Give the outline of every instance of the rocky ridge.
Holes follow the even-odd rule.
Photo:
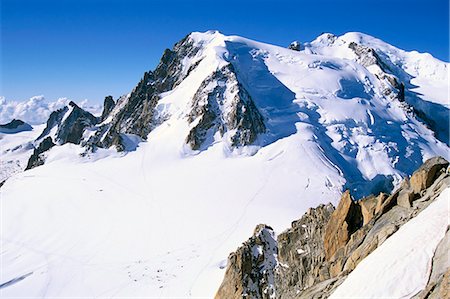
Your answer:
[[[192,149],[197,150],[206,140],[208,135],[213,135],[218,131],[222,137],[227,133],[229,141],[232,146],[243,146],[251,144],[256,140],[257,136],[265,131],[265,127],[263,118],[256,107],[251,97],[247,91],[238,81],[232,64],[228,64],[215,72],[204,81],[200,86],[193,99],[193,106],[188,116],[188,120],[192,127],[186,139],[186,143],[189,144]]]
[[[416,216],[433,202],[443,190],[450,187],[449,162],[439,156],[426,161],[410,178],[406,178],[398,189],[390,195],[381,193],[377,196],[371,196],[355,201],[348,191],[344,193],[336,210],[331,204],[318,206],[309,210],[298,220],[293,222],[291,228],[277,236],[277,249],[270,249],[270,253],[277,252],[276,261],[270,269],[265,269],[266,274],[274,277],[272,298],[327,298],[337,288],[365,257],[381,245],[403,225]],[[248,287],[233,288],[242,282],[242,278],[259,269],[258,264],[254,262],[250,266],[248,260],[245,267],[242,267],[242,257],[251,254],[251,248],[256,245],[255,235],[229,257],[227,269],[223,282],[215,298],[240,298],[251,291]],[[448,228],[446,235],[439,245],[434,255],[432,269],[427,286],[413,298],[444,298],[443,294],[448,295],[448,280],[450,269],[446,255],[449,249],[448,239],[450,234]],[[252,286],[251,290],[266,286],[266,281]],[[244,298],[270,298],[256,294]]]
[[[226,277],[231,278],[224,280],[215,298],[274,298],[275,294],[273,269],[277,263],[276,259],[277,253],[277,243],[272,228],[266,225],[261,224],[256,227],[252,237],[241,246],[236,252],[231,254],[229,258],[230,264],[226,271]]]
[[[67,143],[80,144],[83,139],[86,129],[91,128],[98,123],[99,119],[90,113],[82,109],[78,105],[71,101],[68,105],[51,113],[47,122],[46,126],[41,134],[36,138],[35,143],[37,145],[32,155],[29,159],[25,170],[27,170],[44,164],[45,160],[45,152],[56,145],[62,145]]]
[[[342,61],[331,55],[330,59],[310,44],[292,43],[288,50],[266,45],[237,37],[227,37],[217,32],[191,33],[169,49],[165,50],[157,67],[152,71],[145,72],[143,77],[132,91],[116,100],[109,96],[105,97],[102,115],[96,118],[73,103],[51,114],[46,127],[35,143],[36,149],[43,139],[50,135],[56,145],[68,143],[79,144],[88,156],[100,148],[127,152],[136,149],[138,143],[147,139],[150,132],[162,124],[180,120],[187,127],[179,137],[183,152],[201,152],[222,141],[226,152],[245,146],[257,145],[248,149],[237,149],[237,153],[255,153],[259,148],[296,133],[300,127],[308,126],[313,133],[318,147],[323,148],[328,160],[339,167],[345,180],[355,185],[347,187],[353,191],[372,184],[366,193],[392,189],[404,174],[409,174],[424,158],[419,154],[408,156],[408,152],[432,151],[432,155],[443,155],[437,150],[441,144],[435,146],[426,138],[415,137],[429,135],[414,118],[412,108],[406,103],[405,86],[409,77],[382,52],[361,42],[347,42],[343,50],[347,51],[354,61],[347,65],[349,59]],[[326,77],[332,75],[339,90],[334,92],[321,90],[315,85],[308,87],[293,82],[304,80],[289,72],[289,80],[284,81],[285,65],[302,72],[306,67],[310,74],[319,73]],[[375,148],[382,148],[382,155],[387,164],[387,173],[368,180],[375,168],[368,170],[357,161],[356,155],[375,155]],[[339,107],[353,102],[360,111],[360,119],[353,122],[343,117]],[[330,50],[341,38],[329,34],[320,36]],[[284,66],[279,72],[268,68],[275,59]],[[351,66],[349,72],[358,79],[347,79],[343,70]],[[412,127],[403,124],[405,120],[414,127],[408,136],[402,133]],[[344,156],[353,159],[355,163],[347,163]],[[407,113],[395,111],[401,105]],[[402,157],[400,163],[394,162],[396,156]],[[350,171],[342,170],[346,168],[354,168],[358,168]],[[386,134],[385,129],[396,134]],[[192,89],[185,90],[188,84]],[[389,113],[390,106],[395,107]]]
[[[148,134],[161,120],[155,118],[154,110],[160,98],[159,94],[173,89],[192,71],[202,58],[196,56],[200,49],[200,46],[195,46],[193,41],[189,35],[174,45],[172,50],[166,48],[159,63],[155,70],[146,72],[141,80],[129,95],[120,99],[113,109],[108,108],[109,112],[106,109],[102,115],[103,121],[92,136],[83,144],[90,150],[94,150],[99,147],[104,148],[115,146],[118,151],[124,151],[124,134],[131,134],[136,135],[145,140]],[[188,66],[182,63],[186,59],[194,59],[192,65]]]

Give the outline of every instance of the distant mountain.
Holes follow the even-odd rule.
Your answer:
[[[115,101],[106,96],[103,114],[99,120],[84,110],[82,120],[73,120],[59,128],[53,141],[57,144],[73,143],[82,145],[88,153],[100,148],[114,147],[119,151],[133,151],[139,142],[147,139],[150,132],[162,125],[175,124],[167,133],[175,140],[181,141],[180,150],[191,153],[204,151],[217,142],[228,152],[242,151],[243,146],[253,154],[260,148],[295,135],[304,137],[317,158],[329,168],[333,168],[348,182],[345,187],[361,195],[392,188],[401,178],[415,169],[428,157],[446,154],[448,147],[449,110],[447,93],[448,65],[426,54],[403,51],[372,37],[359,33],[348,33],[340,37],[330,34],[323,34],[310,43],[294,42],[286,49],[234,36],[227,37],[213,30],[205,33],[192,33],[176,44],[172,50],[166,49],[156,70],[147,72],[131,93]],[[40,137],[47,135],[69,109],[67,107],[51,114],[47,127]]]
[[[216,31],[203,33],[193,32],[164,52],[155,70],[146,72],[131,92],[117,99],[107,96],[101,116],[95,116],[72,103],[52,113],[45,125],[35,129],[38,134],[0,135],[3,156],[18,163],[2,188],[3,216],[4,270],[6,287],[1,288],[5,295],[46,297],[64,296],[105,297],[148,296],[165,297],[214,296],[223,278],[227,255],[246,239],[256,223],[270,223],[276,236],[309,208],[329,202],[336,204],[347,189],[354,198],[392,191],[427,159],[436,156],[448,157],[448,64],[425,54],[404,51],[362,33],[349,33],[339,36],[325,33],[310,43],[294,42],[285,48],[234,36],[226,36]]]
[[[6,124],[0,124],[0,133],[7,134],[12,134],[21,132],[25,131],[29,131],[33,128],[28,124],[22,121],[23,120],[13,119],[12,121]]]

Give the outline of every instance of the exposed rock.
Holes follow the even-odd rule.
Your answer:
[[[300,51],[301,49],[301,43],[298,41],[294,41],[288,46],[288,50],[289,49],[296,51]]]
[[[106,98],[105,96],[104,102],[102,114],[100,120],[100,122],[104,121],[109,115],[110,112],[112,111],[116,104],[114,101],[112,96],[107,96]]]
[[[439,157],[435,157],[426,161],[418,170],[414,172],[410,179],[410,183],[414,193],[419,194],[421,193],[421,191],[429,187],[440,174],[442,170],[443,172],[449,166],[449,162],[444,159],[445,158]]]
[[[98,123],[98,119],[90,113],[78,107],[75,103],[71,101],[68,105],[73,109],[70,113],[59,126],[56,136],[56,140],[61,144],[70,143],[78,144],[81,142],[84,131],[87,127],[91,127]]]
[[[201,58],[198,58],[187,70],[182,62],[186,58],[193,58],[201,48],[199,45],[195,45],[193,40],[187,36],[179,42],[175,44],[172,50],[168,49],[165,50],[158,65],[154,71],[145,72],[143,77],[128,97],[124,98],[124,102],[120,104],[120,108],[114,113],[114,117],[110,122],[100,127],[95,134],[84,143],[88,149],[93,150],[97,147],[108,148],[114,145],[119,152],[125,149],[122,139],[123,134],[131,134],[136,135],[145,140],[150,132],[159,121],[155,119],[154,110],[159,100],[159,94],[175,88],[198,64]]]
[[[303,299],[324,299],[328,298],[331,294],[345,279],[345,277],[336,277],[323,281],[317,283],[311,287],[299,292],[294,296],[290,298]]]
[[[402,204],[404,195],[414,193],[407,178],[392,195],[383,194],[367,197],[354,203],[348,192],[344,193],[337,209],[333,211],[332,205],[322,205],[315,209],[310,209],[300,220],[292,222],[292,227],[278,236],[278,264],[275,268],[275,282],[273,289],[277,298],[328,298],[332,293],[358,265],[363,259],[380,246],[403,225],[429,206],[445,189],[450,187],[450,174],[447,169],[448,163],[444,158],[434,158],[427,161],[417,170],[419,186],[429,186],[424,189],[407,204]],[[434,254],[432,268],[426,288],[413,298],[448,298],[448,286],[450,271],[450,266],[448,258],[450,233],[448,229],[445,237],[439,244]],[[222,284],[225,290],[243,290],[239,287],[243,276],[233,275],[227,270],[226,278],[227,284]],[[228,269],[236,269],[235,264],[243,264],[235,259],[230,259]],[[250,263],[246,263],[246,273],[250,273],[259,267],[250,269]],[[267,298],[253,294],[251,298]],[[231,296],[222,298],[239,298]],[[276,252],[271,248],[269,253]],[[431,176],[431,181],[427,180]]]
[[[325,258],[323,240],[323,235],[325,230],[325,226],[334,210],[334,207],[330,204],[325,205],[321,205],[316,208],[311,208],[297,221],[293,222],[291,228],[287,230],[278,236],[278,256],[279,266],[277,269],[275,277],[277,288],[277,298],[293,298],[296,294],[304,289],[312,286],[319,281],[325,280],[329,278],[329,274],[325,264]]]
[[[325,229],[324,240],[325,260],[330,260],[339,248],[342,248],[348,241],[352,233],[353,233],[361,227],[363,222],[362,219],[361,207],[356,203],[352,199],[348,190],[342,196],[338,206],[331,216],[329,221]]]
[[[375,65],[378,67],[378,71],[373,74],[379,79],[382,86],[382,93],[386,96],[388,96],[392,99],[396,99],[403,102],[404,106],[406,110],[410,109],[408,104],[404,103],[405,98],[405,87],[403,83],[398,81],[398,80],[392,73],[389,66],[383,61],[377,53],[375,49],[355,43],[354,41],[349,44],[349,48],[352,49],[357,57],[357,62],[365,67],[369,67]]]
[[[412,189],[408,188],[407,189],[403,189],[399,192],[397,200],[397,204],[400,206],[407,208],[410,208],[414,199],[414,193]]]
[[[36,140],[39,140],[45,137],[50,137],[54,138],[53,142],[60,144],[71,143],[80,144],[85,129],[94,126],[98,123],[98,119],[90,113],[84,110],[71,101],[68,106],[66,106],[51,113],[44,130]],[[56,134],[50,136],[54,128],[56,128]]]
[[[48,135],[54,127],[56,127],[60,125],[64,116],[68,111],[70,107],[65,106],[62,108],[52,112],[49,117],[47,121],[46,126],[43,131],[39,136],[37,140],[41,139]]]
[[[211,137],[218,131],[222,136],[226,134],[232,146],[241,146],[253,143],[256,139],[258,134],[265,132],[265,127],[262,116],[257,109],[251,97],[246,90],[238,81],[233,66],[229,64],[215,72],[202,83],[193,98],[192,108],[188,116],[188,121],[193,125],[186,139],[186,143],[194,150],[200,149],[201,145],[205,142],[209,135]]]
[[[52,140],[51,137],[46,137],[46,138],[42,140],[38,147],[33,151],[33,153],[29,159],[27,165],[25,169],[26,170],[45,164],[44,163],[45,158],[43,154],[55,145]]]
[[[216,299],[251,298],[275,298],[274,281],[274,270],[277,264],[277,245],[272,228],[263,224],[259,224],[256,228],[252,237],[247,241],[234,253],[230,254],[224,279],[215,297]]]
[[[378,203],[384,195],[382,192],[380,195],[376,197],[372,195],[362,199],[363,200],[357,201],[360,206],[363,219],[363,225],[366,225],[372,219],[375,214],[376,208]]]
[[[11,134],[25,131],[29,131],[33,129],[30,125],[26,123],[21,120],[17,119],[13,119],[12,121],[6,124],[4,124],[0,125],[0,133],[2,133]]]
[[[447,231],[444,237],[440,242],[437,247],[433,257],[432,264],[431,273],[426,287],[418,294],[412,297],[416,299],[440,298],[449,298],[449,289],[450,283],[449,279],[450,273],[450,262],[449,258],[450,246],[450,231],[447,227]]]
[[[375,210],[375,214],[379,213],[384,205],[386,201],[386,200],[389,196],[388,195],[384,193],[380,193],[377,197],[376,199],[377,199]]]
[[[349,48],[353,50],[358,58],[358,62],[362,65],[366,67],[373,65],[377,65],[384,71],[388,70],[389,69],[381,60],[377,54],[375,50],[369,47],[358,44],[354,42],[349,43]]]

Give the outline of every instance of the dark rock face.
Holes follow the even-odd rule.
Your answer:
[[[52,129],[60,124],[61,124],[63,118],[65,114],[65,113],[70,109],[66,106],[62,108],[52,112],[50,115],[48,121],[47,119],[47,124],[44,130],[37,139],[38,140],[49,134]]]
[[[263,224],[259,224],[255,229],[253,236],[247,241],[234,253],[229,255],[225,278],[215,297],[216,299],[251,298],[274,298],[274,269],[277,264],[276,256],[277,254],[277,245],[272,228]]]
[[[277,298],[294,298],[294,296],[306,288],[312,287],[316,283],[329,278],[328,268],[323,267],[325,260],[323,236],[325,231],[325,227],[335,209],[330,203],[326,205],[321,205],[316,208],[311,208],[298,220],[293,222],[291,228],[287,230],[278,236],[278,256],[279,266],[276,273]]]
[[[44,162],[45,158],[43,154],[55,145],[52,140],[51,137],[46,137],[33,152],[32,156],[29,159],[25,170],[27,170],[44,164]]]
[[[0,128],[5,129],[15,129],[20,126],[25,124],[26,123],[22,121],[17,119],[13,119],[12,121],[6,124],[0,124]]]
[[[73,108],[71,112],[58,127],[56,139],[60,144],[70,143],[79,144],[82,138],[85,128],[93,126],[98,123],[98,119],[90,113],[84,110],[77,106],[73,101],[68,104]]]
[[[108,116],[111,111],[112,111],[116,104],[113,99],[112,96],[107,96],[106,98],[105,96],[104,102],[102,114],[100,120],[100,122],[104,121]]]
[[[357,62],[366,67],[368,67],[372,65],[376,65],[380,68],[380,72],[374,75],[381,81],[383,90],[382,91],[385,96],[388,96],[392,99],[396,99],[404,103],[405,97],[404,85],[401,81],[400,83],[397,78],[390,73],[392,73],[389,67],[380,57],[375,50],[369,47],[358,44],[354,42],[349,43],[349,48],[353,50],[357,57]],[[408,105],[405,104],[405,109],[409,109]]]
[[[159,94],[173,89],[195,68],[198,62],[188,69],[183,69],[183,59],[187,57],[190,58],[196,55],[200,49],[200,47],[195,46],[192,40],[187,36],[179,42],[175,44],[172,50],[166,49],[158,65],[155,70],[146,72],[138,84],[133,90],[128,98],[124,99],[126,102],[116,114],[111,122],[100,127],[95,135],[84,144],[93,151],[97,147],[108,148],[113,145],[120,151],[124,150],[124,145],[122,139],[121,134],[133,134],[138,136],[145,140],[150,131],[154,128],[156,122],[154,119],[154,110],[159,100]]]
[[[196,45],[188,35],[175,45],[172,50],[166,49],[158,65],[154,71],[146,72],[141,80],[128,97],[119,100],[115,106],[120,108],[114,108],[112,98],[105,98],[105,107],[100,121],[104,121],[113,109],[114,113],[112,120],[101,124],[90,138],[82,143],[89,150],[94,150],[98,147],[105,148],[115,146],[118,151],[125,150],[123,134],[134,134],[145,140],[150,132],[161,122],[155,112],[155,108],[160,98],[160,94],[173,89],[193,71],[200,62],[202,58],[197,55],[201,49],[202,45]],[[233,147],[248,145],[254,142],[259,134],[265,132],[265,126],[262,117],[246,89],[238,81],[233,66],[229,64],[215,72],[203,82],[194,97],[191,112],[187,115],[192,127],[186,138],[186,142],[192,149],[197,150],[203,146],[207,146],[206,139],[218,132],[224,137],[225,133],[229,142]],[[188,57],[192,62],[189,67],[182,62]]]
[[[298,41],[294,41],[288,46],[288,50],[289,49],[296,51],[300,51],[301,49],[301,43]]]
[[[265,132],[265,127],[263,118],[257,109],[252,99],[246,90],[238,81],[233,66],[229,64],[218,70],[203,82],[194,96],[193,101],[193,107],[188,117],[188,121],[195,124],[190,131],[186,139],[186,143],[194,150],[199,149],[206,140],[208,135],[212,136],[218,131],[222,136],[229,131],[229,140],[232,146],[240,146],[252,144],[256,139],[258,134]]]
[[[45,152],[56,144],[62,145],[67,143],[80,144],[84,133],[87,128],[93,127],[98,123],[99,119],[94,116],[90,113],[78,107],[72,100],[69,104],[70,108],[67,106],[51,113],[45,128],[36,141],[40,141],[39,146],[34,151],[28,162],[26,169],[33,168],[44,164],[44,152]],[[52,132],[53,128],[57,132],[53,136],[49,136]]]
[[[272,271],[275,277],[273,288],[274,298],[328,298],[365,257],[381,245],[403,225],[416,216],[427,207],[446,189],[450,187],[449,162],[439,156],[425,162],[411,177],[411,181],[405,180],[397,190],[390,195],[381,194],[377,196],[370,196],[354,202],[348,192],[344,193],[336,211],[330,203],[311,209],[299,220],[292,223],[292,227],[277,237],[278,255],[277,262]],[[450,273],[448,258],[450,234],[449,230],[434,252],[432,267],[427,286],[413,298],[447,298]],[[246,289],[241,287],[244,276],[230,274],[237,272],[227,271],[220,290],[221,294],[233,294],[233,296],[218,298],[239,298],[245,294]],[[401,194],[406,194],[413,199],[407,206],[399,205]],[[240,269],[235,259],[230,259],[228,269]],[[246,263],[245,272],[250,273],[259,267]],[[250,298],[266,298],[256,293]],[[236,253],[243,251],[244,245]],[[270,249],[269,254],[277,250]]]
[[[13,119],[12,121],[6,124],[0,124],[0,133],[6,133],[6,134],[22,132],[23,131],[28,131],[32,130],[32,127],[28,124],[18,119]]]
[[[98,119],[90,113],[80,108],[72,100],[69,104],[70,108],[66,106],[51,113],[44,130],[36,140],[40,140],[51,133],[52,129],[56,127],[56,134],[54,142],[61,144],[69,143],[80,144],[84,132],[86,128],[95,126],[98,122]],[[69,111],[71,108],[70,114],[66,115]]]

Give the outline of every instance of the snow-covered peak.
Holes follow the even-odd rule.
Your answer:
[[[65,119],[65,131],[81,137],[81,142],[57,144],[42,155],[45,164],[9,179],[2,188],[5,235],[5,282],[14,282],[7,290],[6,296],[35,296],[122,297],[143,296],[176,297],[212,297],[222,278],[223,259],[249,234],[255,223],[272,223],[275,231],[281,231],[310,207],[338,200],[345,188],[357,196],[389,190],[431,156],[449,156],[444,132],[449,110],[438,101],[446,96],[448,84],[438,80],[438,76],[414,77],[414,72],[423,73],[423,65],[417,68],[403,56],[347,40],[325,34],[297,51],[236,36],[226,36],[214,30],[203,33],[192,33],[164,52],[157,67],[145,73],[130,93],[113,102],[103,115],[100,123],[83,121],[67,108],[54,115],[53,133],[58,133],[61,119]],[[9,136],[0,137],[0,142],[11,144]],[[116,149],[125,154],[111,154]]]
[[[223,39],[225,36],[217,30],[208,30],[210,31],[202,32],[193,32],[189,34],[189,38],[191,38],[194,42],[198,44],[203,43],[208,43],[212,41],[214,39],[219,38]]]

